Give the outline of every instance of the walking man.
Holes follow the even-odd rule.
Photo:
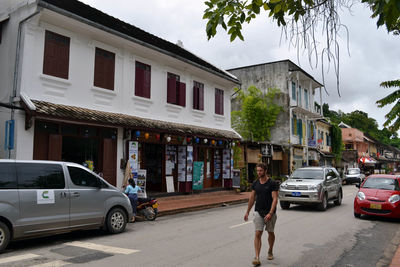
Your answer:
[[[274,228],[277,218],[276,209],[278,198],[278,184],[270,178],[266,173],[267,169],[265,164],[260,163],[256,165],[256,168],[258,179],[252,183],[252,191],[249,200],[247,210],[244,216],[244,220],[248,221],[249,213],[255,203],[254,221],[255,229],[254,247],[255,249],[255,257],[252,263],[255,267],[261,264],[260,260],[260,254],[262,243],[262,236],[264,228],[268,233],[268,241],[269,245],[268,256],[267,255],[268,260],[273,260],[273,248],[275,240]]]

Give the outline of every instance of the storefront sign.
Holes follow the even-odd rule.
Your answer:
[[[138,169],[138,175],[137,179],[136,184],[141,188],[142,192],[138,192],[138,197],[145,198],[147,197],[146,188],[147,170]]]
[[[195,161],[193,164],[193,182],[192,186],[193,190],[199,190],[203,189],[203,185],[204,169],[204,162]]]
[[[218,180],[220,178],[221,172],[221,156],[220,151],[218,148],[215,152],[214,159],[214,179]]]

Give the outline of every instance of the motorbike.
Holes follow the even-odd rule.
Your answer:
[[[156,219],[158,212],[158,206],[157,199],[153,198],[138,198],[137,210],[137,214],[143,216],[146,220],[153,221]]]

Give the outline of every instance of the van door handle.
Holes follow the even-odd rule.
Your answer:
[[[80,195],[80,193],[78,192],[74,192],[73,195],[73,197],[79,197]]]
[[[61,198],[66,198],[67,197],[67,193],[65,192],[61,192],[60,195]]]

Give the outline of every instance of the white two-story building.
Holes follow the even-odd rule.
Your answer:
[[[182,47],[169,42],[75,0],[17,0],[0,3],[0,125],[5,125],[5,129],[0,131],[0,158],[62,160],[86,164],[97,173],[101,173],[112,184],[119,186],[123,183],[125,166],[130,166],[134,177],[143,170],[147,171],[147,190],[157,192],[187,192],[192,190],[192,179],[199,179],[196,168],[203,166],[203,188],[225,186],[230,184],[231,172],[231,145],[240,137],[230,126],[230,97],[239,82],[237,78],[205,61]]]

